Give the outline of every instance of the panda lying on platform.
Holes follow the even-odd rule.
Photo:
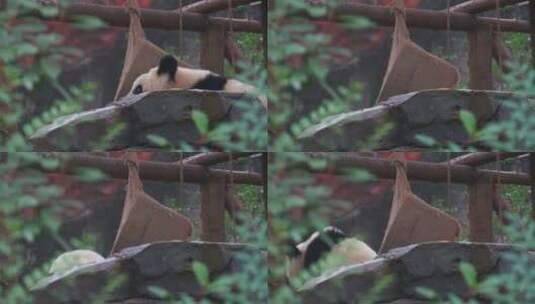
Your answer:
[[[291,249],[290,256],[290,261],[287,270],[287,275],[290,279],[295,276],[302,270],[310,270],[311,267],[319,262],[322,273],[332,269],[347,265],[362,263],[372,260],[377,256],[376,252],[365,243],[353,237],[348,237],[339,229],[335,227],[329,226],[324,228],[321,234],[317,231],[312,234],[308,239]]]
[[[265,96],[259,96],[256,88],[252,86],[233,79],[230,79],[207,70],[179,67],[176,58],[171,55],[166,55],[160,59],[159,66],[151,69],[146,73],[139,76],[134,82],[130,93],[136,95],[144,92],[171,89],[175,88],[184,89],[194,89],[216,91],[222,91],[232,93],[236,93],[257,95],[265,109],[267,109],[267,100]]]

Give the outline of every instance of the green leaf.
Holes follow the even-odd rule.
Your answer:
[[[207,115],[202,112],[197,110],[193,110],[191,114],[191,117],[197,128],[200,133],[200,134],[204,135],[208,133],[209,127],[209,120],[207,116]]]
[[[416,140],[423,145],[430,147],[431,147],[437,144],[436,140],[429,136],[422,134],[418,134],[414,136]]]
[[[159,135],[152,134],[148,134],[150,135],[147,135],[147,139],[153,144],[161,148],[170,147],[170,145],[169,141],[165,138]]]
[[[459,263],[459,269],[465,281],[470,288],[475,288],[477,285],[477,273],[475,268],[472,264],[464,262]]]
[[[470,112],[465,110],[461,110],[459,113],[459,117],[468,135],[472,137],[476,133],[477,129],[477,121],[474,115]]]
[[[75,20],[74,26],[81,29],[87,30],[91,30],[101,28],[106,26],[107,25],[105,22],[98,18],[93,16],[81,15],[83,16],[77,16],[74,18]]]
[[[160,299],[164,300],[169,298],[170,297],[170,293],[166,290],[160,287],[156,286],[148,286],[147,288],[149,292],[150,293],[157,298]]]
[[[106,178],[106,176],[101,170],[93,168],[85,167],[79,167],[74,170],[76,175],[76,178],[81,181],[86,182],[97,182],[101,181]]]
[[[209,271],[207,267],[204,264],[197,261],[192,262],[192,270],[197,280],[203,287],[207,287],[209,283]]]

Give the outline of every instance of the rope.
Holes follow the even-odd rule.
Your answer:
[[[447,198],[448,204],[451,204],[451,192],[450,188],[451,182],[451,163],[450,165],[451,157],[451,152],[448,151],[447,154],[448,161],[447,162]]]
[[[500,39],[502,37],[502,33],[500,21],[501,17],[500,4],[500,0],[496,0],[496,9],[497,19],[498,21],[496,35],[496,39]],[[498,69],[497,68],[500,79],[502,78],[502,71],[501,66],[502,68],[502,62],[501,53],[497,48],[498,64],[499,68]],[[502,83],[503,82],[499,81],[499,89],[502,90],[503,88]],[[498,44],[498,41],[496,41],[496,44]]]
[[[184,52],[183,45],[183,1],[181,0],[179,0],[179,7],[180,5],[179,12],[179,53],[181,58],[184,58],[183,53]]]
[[[501,193],[498,193],[499,190],[500,192],[502,187],[501,182],[501,178],[499,173],[496,178],[497,178],[497,180],[496,185],[497,183],[496,194],[500,196],[501,196]],[[497,212],[501,223],[502,221],[503,223],[503,217],[501,205],[498,201],[497,204],[498,204],[497,208],[498,212]],[[496,155],[497,162],[496,163],[496,171],[499,172],[500,172],[501,167],[500,164],[500,155],[499,151]]]
[[[233,19],[232,6],[232,0],[228,0],[227,3],[228,3],[227,16],[227,17],[229,21],[229,31],[232,37],[233,31],[233,23],[231,21],[232,17]]]
[[[232,214],[232,218],[233,234],[233,238],[236,239],[236,234],[235,236],[236,231],[235,227],[236,219],[236,214],[233,197],[230,196],[234,194],[234,188],[233,167],[233,161],[232,152],[229,152],[229,161],[230,181],[230,185],[229,189],[226,190],[229,191],[233,191],[231,192],[227,192],[227,195],[226,195],[229,200],[229,206]]]
[[[180,157],[179,158],[180,170],[179,174],[180,178],[179,183],[179,203],[183,205],[184,204],[183,199],[183,186],[184,178],[183,165],[183,161],[184,157],[183,152],[179,152]]]
[[[451,33],[450,28],[451,30],[450,8],[451,4],[451,0],[448,0],[447,3],[447,30],[446,34],[447,34],[446,48],[446,52],[449,54],[451,51]]]

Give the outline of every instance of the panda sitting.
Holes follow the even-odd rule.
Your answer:
[[[287,276],[290,278],[294,277],[303,270],[309,271],[314,267],[319,266],[320,272],[323,273],[329,270],[343,266],[367,262],[376,258],[378,254],[365,243],[355,238],[346,236],[344,232],[337,228],[332,226],[327,226],[321,233],[316,231],[305,241],[296,246],[292,246],[289,256],[290,260],[287,270]]]

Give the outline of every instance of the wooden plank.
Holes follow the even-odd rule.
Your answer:
[[[492,52],[493,38],[492,31],[488,28],[484,27],[480,27],[475,30],[468,33],[469,51],[468,57],[469,79],[469,88],[475,90],[493,90],[492,62]],[[485,96],[481,95],[474,98],[472,103],[469,108],[476,116],[480,122],[489,119],[492,114],[492,108],[489,99]]]
[[[491,179],[484,177],[480,177],[473,183],[468,186],[469,200],[469,208],[468,212],[469,226],[469,240],[473,242],[493,242],[492,213],[492,184]]]
[[[201,184],[200,188],[201,194],[201,209],[200,213],[201,223],[201,240],[215,242],[225,242],[225,205],[224,201],[226,196],[225,193],[226,190],[224,178],[218,178],[210,177],[208,182]]]

